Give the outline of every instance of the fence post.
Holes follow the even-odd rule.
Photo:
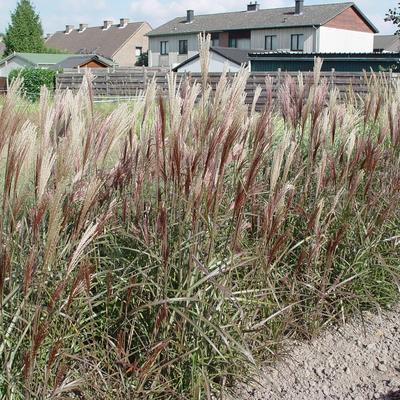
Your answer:
[[[106,93],[107,98],[109,95],[109,72],[108,70],[106,75],[105,73],[105,77]]]
[[[277,88],[277,92],[279,91],[281,84],[281,70],[282,72],[281,68],[278,68],[278,72],[277,79],[278,77]]]
[[[143,65],[143,75],[144,87],[144,91],[148,90],[147,89],[148,82],[147,81],[147,70]]]

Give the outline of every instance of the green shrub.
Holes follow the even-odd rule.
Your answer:
[[[46,69],[32,68],[28,68],[16,69],[11,72],[9,76],[10,83],[20,75],[23,79],[22,91],[26,97],[33,101],[37,100],[40,94],[40,90],[43,85],[49,89],[54,91],[55,81],[55,76],[56,72],[52,70]]]
[[[137,61],[135,65],[138,66],[148,66],[148,52],[144,52],[139,56]]]

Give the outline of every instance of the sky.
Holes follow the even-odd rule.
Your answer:
[[[187,9],[193,9],[198,14],[245,10],[249,1],[245,0],[146,0],[31,0],[41,17],[44,33],[51,33],[55,31],[65,29],[65,25],[70,24],[77,26],[81,23],[87,23],[91,26],[102,25],[103,21],[110,19],[116,22],[121,18],[128,18],[132,21],[147,21],[155,28],[175,17],[185,15]],[[389,22],[384,21],[385,14],[389,8],[395,8],[399,0],[355,0],[355,2],[376,26],[382,34],[392,34],[395,30],[394,26]],[[0,33],[5,31],[10,19],[10,13],[16,6],[18,0],[0,0]],[[258,0],[262,8],[268,8],[294,5],[294,0]],[[343,0],[305,0],[305,5],[317,4],[333,2],[347,2]]]

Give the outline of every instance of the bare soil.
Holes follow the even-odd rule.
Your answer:
[[[316,339],[307,343],[294,343],[288,344],[288,356],[272,367],[265,367],[256,378],[259,384],[240,386],[237,400],[275,400],[279,399],[292,400],[318,400],[322,399],[343,400],[391,400],[400,399],[400,305],[389,310],[378,314],[364,313],[362,318],[358,316],[352,323],[339,327],[329,329]]]

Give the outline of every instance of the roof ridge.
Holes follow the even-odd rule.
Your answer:
[[[265,27],[304,26],[324,25],[328,21],[347,9],[356,6],[354,2],[349,1],[347,2],[337,2],[308,5],[304,6],[304,12],[299,16],[294,13],[294,6],[285,7],[265,8],[255,11],[240,10],[206,14],[196,14],[192,24],[184,24],[185,20],[185,16],[179,16],[172,19],[159,26],[147,33],[147,36],[170,35],[174,35],[182,33],[192,33],[206,30],[211,32],[214,29],[250,29],[250,27],[244,27],[244,21],[248,24],[252,25],[251,28],[258,29]],[[367,20],[364,14],[359,9],[359,13]],[[368,21],[368,25],[374,26]],[[223,25],[229,26],[229,28],[223,27]]]
[[[143,24],[147,22],[145,21],[134,21],[130,22],[123,26],[126,27],[127,25],[138,24]],[[102,29],[103,27],[103,25],[97,25],[95,26],[89,26],[84,29],[84,31],[91,29],[98,28]],[[58,30],[51,34],[52,35],[56,34],[57,33],[63,33],[66,31],[64,30]],[[118,23],[114,23],[110,26],[113,27],[119,27],[120,24]],[[79,31],[79,28],[74,28],[73,31]],[[108,27],[107,31],[109,29]]]
[[[195,14],[195,18],[198,17],[205,17],[213,15],[235,14],[236,13],[253,13],[262,11],[277,10],[290,10],[296,8],[293,6],[287,6],[285,7],[278,7],[262,8],[257,11],[249,11],[245,10],[235,11],[228,11],[215,13],[203,14]],[[328,3],[314,4],[304,5],[304,8],[317,7],[322,7],[334,5],[352,5],[356,4],[352,1],[347,1],[349,2],[338,2]],[[183,15],[174,18],[171,20],[166,23],[168,23],[176,19],[187,18],[185,17],[187,16]],[[164,24],[159,27],[166,25]]]

